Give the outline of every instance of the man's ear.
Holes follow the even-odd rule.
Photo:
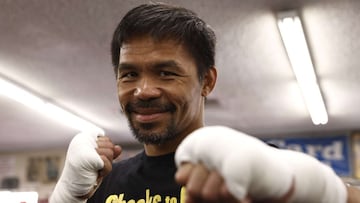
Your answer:
[[[206,97],[207,96],[210,94],[214,87],[216,83],[217,77],[217,71],[215,67],[213,66],[208,70],[204,76],[203,83],[202,92],[202,96]]]

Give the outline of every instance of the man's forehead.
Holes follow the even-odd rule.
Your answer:
[[[170,38],[165,38],[159,39],[146,35],[144,36],[132,37],[123,42],[121,48],[125,48],[129,46],[137,46],[141,45],[146,46],[152,46],[157,45],[161,46],[165,45],[176,45],[178,46],[183,44],[179,41],[181,40]]]
[[[157,51],[166,52],[174,52],[178,51],[182,48],[184,51],[182,44],[179,43],[173,40],[165,40],[157,41],[149,39],[140,39],[138,40],[134,40],[128,41],[123,43],[120,49],[120,53],[121,55],[126,54],[145,54]]]
[[[179,45],[171,44],[157,44],[156,46],[153,44],[135,44],[137,43],[131,44],[131,43],[129,44],[125,44],[121,47],[121,51],[138,51],[147,50],[152,51],[150,50],[165,49],[173,49],[177,47]]]

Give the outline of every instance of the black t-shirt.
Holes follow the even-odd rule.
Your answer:
[[[174,153],[155,157],[148,157],[144,151],[131,158],[114,164],[113,165],[113,170],[108,176],[107,175],[96,192],[87,202],[90,203],[110,203],[114,202],[119,203],[180,203],[184,202],[185,191],[184,187],[179,186],[175,181],[174,177],[176,170],[174,159]]]

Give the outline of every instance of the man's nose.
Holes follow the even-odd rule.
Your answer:
[[[150,79],[142,79],[137,86],[134,92],[134,96],[137,97],[142,100],[147,100],[160,97],[161,95],[161,91],[158,84],[154,81]]]

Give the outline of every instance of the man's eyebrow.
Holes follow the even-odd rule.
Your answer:
[[[157,69],[166,68],[166,67],[176,70],[181,71],[182,69],[180,64],[173,60],[169,60],[165,61],[161,61],[155,62],[151,65],[153,67],[151,68]]]
[[[118,66],[118,70],[125,70],[134,69],[137,67],[133,64],[127,63],[120,63]]]

